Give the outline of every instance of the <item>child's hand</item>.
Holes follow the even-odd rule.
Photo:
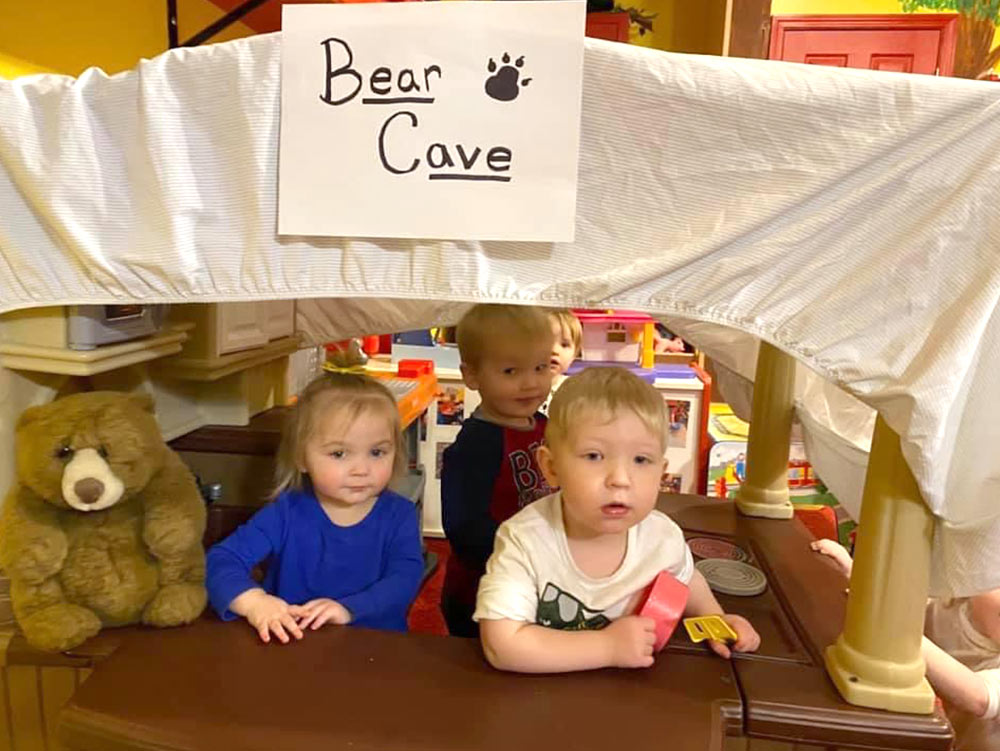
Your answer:
[[[708,644],[713,651],[720,656],[727,659],[731,658],[731,651],[742,652],[752,652],[757,650],[760,644],[760,636],[746,618],[733,614],[722,614],[721,616],[726,622],[737,633],[737,640],[730,646],[724,642],[715,640],[709,640]]]
[[[610,640],[611,656],[612,664],[617,667],[634,668],[652,666],[654,662],[655,622],[652,618],[630,615],[618,619],[601,632]]]
[[[303,629],[310,627],[314,631],[329,622],[338,625],[348,625],[352,619],[351,613],[337,601],[326,598],[317,598],[295,608],[299,621],[298,625]]]
[[[301,639],[304,634],[296,622],[294,608],[280,598],[268,594],[262,590],[249,590],[236,597],[230,607],[233,611],[244,615],[246,619],[257,631],[262,641],[266,643],[270,642],[272,632],[283,643],[289,643],[289,632],[297,639]]]
[[[846,548],[834,541],[829,539],[820,539],[809,543],[812,550],[828,557],[845,576],[850,579],[853,563],[852,559]]]

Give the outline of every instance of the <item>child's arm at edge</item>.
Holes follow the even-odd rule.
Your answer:
[[[986,679],[961,663],[924,636],[922,640],[922,652],[926,665],[926,676],[937,694],[953,706],[981,718],[996,718],[1000,705],[1000,686],[990,685]]]
[[[502,670],[525,673],[558,673],[610,667],[637,668],[651,666],[654,662],[655,625],[653,619],[637,616],[626,616],[616,620],[603,630],[564,631],[522,621],[504,619],[480,621],[481,640],[486,658],[493,667]]]
[[[850,554],[847,549],[835,541],[824,538],[815,540],[810,543],[810,548],[814,551],[828,558],[845,577],[850,578],[853,566],[853,561]]]
[[[743,652],[757,651],[760,643],[760,636],[746,618],[738,615],[725,613],[718,602],[701,572],[695,569],[688,584],[689,594],[685,615],[697,616],[710,615],[719,615],[737,632],[737,640],[732,646],[732,651]],[[727,659],[731,657],[731,649],[724,642],[709,640],[709,647],[719,655]]]
[[[269,642],[272,631],[283,644],[289,641],[288,632],[298,640],[303,635],[296,622],[296,606],[291,606],[280,598],[268,594],[250,575],[252,567],[279,548],[284,535],[286,505],[279,499],[259,510],[251,519],[210,549],[206,557],[206,587],[212,606],[223,620],[230,620],[237,616],[245,618],[258,632],[262,641]]]
[[[926,667],[926,676],[937,694],[955,707],[979,717],[995,718],[1000,710],[1000,685],[992,686],[986,679],[957,660],[924,636],[921,647]],[[848,579],[852,573],[853,561],[847,550],[837,542],[827,539],[820,539],[810,543],[811,549],[829,558]]]

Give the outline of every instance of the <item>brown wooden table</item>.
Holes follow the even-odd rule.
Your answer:
[[[119,647],[102,660],[67,705],[60,721],[60,737],[68,749],[79,751],[311,748],[392,751],[436,749],[573,749],[693,749],[748,748],[845,747],[947,751],[954,736],[942,711],[926,717],[855,708],[843,702],[822,668],[821,650],[839,634],[843,619],[846,582],[830,564],[808,550],[808,534],[798,522],[739,518],[730,502],[693,496],[662,496],[661,505],[689,534],[720,537],[740,544],[767,575],[770,587],[756,598],[719,597],[726,609],[748,615],[762,635],[761,651],[726,662],[677,633],[651,670],[606,670],[559,676],[524,676],[499,673],[486,665],[476,641],[328,627],[291,646],[263,645],[244,623],[223,624],[209,617],[188,628],[162,631],[125,629],[115,632]]]
[[[475,641],[423,635],[404,635],[355,629],[327,628],[293,645],[263,645],[244,624],[202,621],[187,629],[155,634],[146,632],[129,639],[84,684],[62,714],[60,738],[69,749],[96,751],[127,749],[372,749],[478,749],[502,751],[538,748],[594,749],[639,748],[651,738],[669,739],[671,747],[696,751],[720,747],[728,723],[739,724],[739,693],[726,663],[701,655],[671,655],[651,671],[599,671],[584,675],[533,677],[504,675],[486,666]]]

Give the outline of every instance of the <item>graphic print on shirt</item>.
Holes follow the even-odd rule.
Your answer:
[[[550,582],[547,582],[538,601],[536,616],[536,623],[545,627],[563,630],[600,630],[609,625],[612,621],[601,612],[587,607],[579,599]]]
[[[518,449],[511,451],[508,455],[518,496],[518,509],[523,508],[536,500],[553,492],[541,473],[535,460],[535,453],[542,442],[534,442],[525,449]]]

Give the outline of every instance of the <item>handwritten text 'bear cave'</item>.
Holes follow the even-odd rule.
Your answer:
[[[415,105],[433,105],[432,84],[442,78],[442,71],[439,65],[427,65],[419,73],[404,67],[396,73],[389,67],[376,67],[366,79],[353,66],[353,53],[346,41],[332,37],[320,43],[325,49],[326,70],[324,92],[319,96],[322,101],[331,106],[342,106],[354,99],[366,86],[371,95],[362,97],[361,105],[414,105],[409,109],[400,109],[386,118],[378,132],[377,149],[381,167],[395,175],[404,175],[416,172],[424,160],[426,162],[428,179],[509,182],[512,151],[506,146],[493,146],[484,154],[479,145],[471,148],[460,143],[451,146],[440,142],[430,143],[422,156],[401,153],[401,149],[392,147],[393,133],[402,128],[418,129],[420,125]]]

